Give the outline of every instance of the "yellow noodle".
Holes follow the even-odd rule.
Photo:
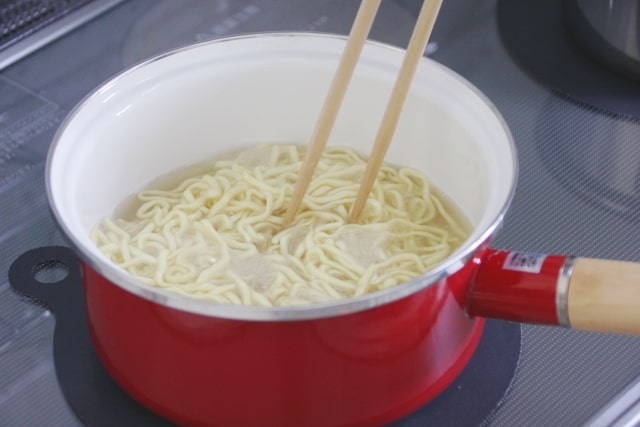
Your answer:
[[[425,175],[416,170],[383,164],[358,224],[347,224],[346,219],[351,205],[355,199],[366,160],[351,149],[343,147],[325,149],[294,224],[286,230],[281,230],[282,217],[289,203],[306,149],[295,145],[263,145],[239,154],[236,159],[215,162],[209,173],[183,180],[172,190],[144,190],[137,195],[138,206],[133,219],[105,219],[89,236],[106,256],[125,270],[148,284],[217,303],[272,306],[317,303],[358,296],[390,287],[419,276],[447,258],[467,237],[467,228],[432,189]]]

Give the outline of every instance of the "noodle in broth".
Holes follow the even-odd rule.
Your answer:
[[[356,196],[366,160],[350,148],[340,147],[325,149],[294,223],[283,231],[280,225],[303,161],[305,146],[272,144],[259,146],[239,154],[236,159],[216,161],[208,172],[184,180],[171,190],[149,189],[136,194],[136,208],[131,214],[105,219],[91,233],[92,240],[108,258],[127,272],[148,284],[197,298],[223,303],[271,306],[317,303],[352,297],[394,286],[423,274],[450,255],[469,235],[469,226],[444,198],[431,188],[424,174],[414,169],[382,166],[358,224],[346,224],[347,213]]]

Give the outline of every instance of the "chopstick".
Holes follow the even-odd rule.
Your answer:
[[[338,111],[343,100],[346,90],[375,17],[381,0],[362,0],[343,53],[312,135],[309,146],[302,165],[294,191],[281,225],[282,229],[287,228],[293,221],[298,210],[334,124]]]
[[[351,209],[348,219],[349,224],[357,221],[363,209],[391,141],[412,81],[419,62],[423,55],[438,14],[442,0],[424,0],[422,7],[415,26],[399,73],[377,134],[376,139],[363,176],[356,199]]]

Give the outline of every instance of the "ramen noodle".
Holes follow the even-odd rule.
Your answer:
[[[329,148],[324,151],[295,220],[286,230],[281,228],[282,218],[292,194],[306,149],[302,146],[273,144],[259,146],[241,153],[235,159],[215,161],[207,173],[185,179],[171,190],[148,189],[136,194],[136,206],[132,214],[105,219],[91,233],[92,240],[109,259],[129,273],[150,285],[198,298],[224,303],[276,306],[324,302],[358,296],[394,286],[419,276],[443,260],[462,243],[468,234],[468,227],[441,195],[432,189],[423,173],[413,169],[382,165],[358,224],[347,224],[346,219],[357,192],[367,160],[348,147]]]

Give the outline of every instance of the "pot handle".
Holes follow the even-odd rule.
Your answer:
[[[640,263],[584,258],[577,258],[575,262],[572,275],[569,280],[568,295],[568,316],[569,324],[573,327],[579,329],[636,335],[640,335]]]
[[[473,315],[525,322],[565,326],[582,330],[633,335],[640,335],[640,263],[510,251],[487,249],[482,256],[475,260],[479,267],[467,299],[467,312]]]

